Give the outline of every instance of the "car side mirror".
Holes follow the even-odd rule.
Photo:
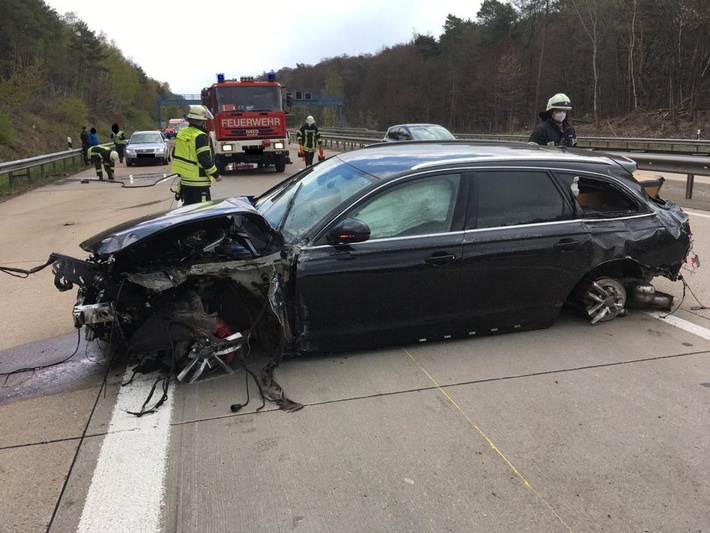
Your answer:
[[[369,226],[365,223],[357,219],[349,218],[343,220],[328,232],[327,237],[328,242],[332,244],[349,244],[367,241],[370,237],[371,233]]]

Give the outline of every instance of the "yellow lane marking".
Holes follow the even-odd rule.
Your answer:
[[[531,491],[551,512],[568,531],[572,533],[572,529],[570,527],[540,493],[535,490],[529,482],[487,435],[481,429],[443,388],[438,383],[430,373],[413,357],[409,351],[403,348],[404,351],[407,355],[421,370],[434,385],[439,392],[446,398],[479,434],[496,453],[508,466],[523,483],[525,487]]]

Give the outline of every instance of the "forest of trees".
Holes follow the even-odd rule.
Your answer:
[[[124,58],[117,46],[91,31],[84,22],[73,16],[61,17],[41,0],[2,0],[0,7],[0,162],[66,149],[66,138],[71,135],[77,147],[82,124],[98,128],[102,140],[107,140],[113,121],[136,129],[155,128],[157,120],[157,99],[171,94],[168,85],[149,78],[139,66]]]
[[[640,115],[642,121],[655,121],[659,136],[684,135],[695,124],[704,124],[710,105],[710,1],[702,0],[485,0],[474,22],[449,15],[440,36],[414,35],[410,43],[384,49],[374,56],[329,58],[314,66],[299,65],[294,69],[284,69],[278,74],[288,85],[317,94],[343,97],[346,124],[381,129],[398,122],[437,122],[456,132],[495,133],[528,131],[535,123],[548,98],[559,91],[568,94],[574,105],[573,117],[601,131],[606,125],[618,131],[606,131],[609,135],[628,136],[623,127],[613,128],[623,118]],[[332,109],[320,117],[320,123],[335,124]]]
[[[414,34],[410,42],[383,48],[376,54],[326,58],[316,65],[299,64],[279,70],[276,75],[286,86],[318,95],[343,98],[344,126],[382,130],[398,122],[437,122],[459,133],[516,133],[529,131],[550,95],[564,91],[574,102],[573,120],[592,134],[635,136],[632,124],[645,124],[645,136],[689,137],[705,125],[710,104],[710,0],[484,0],[475,20],[447,16],[439,36]],[[67,134],[77,137],[82,124],[93,125],[108,135],[110,123],[117,122],[128,130],[154,128],[157,121],[156,101],[171,94],[168,84],[148,78],[140,66],[125,58],[115,44],[91,31],[84,22],[71,15],[64,19],[40,0],[3,0],[0,10],[0,160],[14,159],[65,148]],[[314,115],[321,126],[337,126],[337,112],[331,108],[297,109]]]

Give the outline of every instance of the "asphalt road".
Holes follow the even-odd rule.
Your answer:
[[[111,364],[95,345],[80,341],[70,319],[75,292],[58,293],[48,267],[24,280],[0,274],[1,316],[5,329],[0,341],[0,372],[62,361],[78,349],[72,358],[53,367],[9,376],[0,387],[0,532],[75,531],[285,532],[442,531],[467,532],[697,532],[710,530],[710,439],[710,312],[700,304],[710,302],[707,269],[683,272],[689,287],[662,281],[656,287],[675,296],[678,308],[666,319],[638,310],[625,317],[592,327],[577,315],[565,312],[552,328],[538,331],[288,360],[279,365],[275,376],[288,396],[305,407],[289,414],[268,403],[263,409],[254,384],[238,366],[234,376],[215,373],[199,383],[171,385],[166,403],[155,414],[137,418],[126,413],[140,408],[154,381],[142,375],[129,386],[120,386],[130,377],[120,360]],[[109,225],[171,207],[170,180],[148,187],[169,170],[162,167],[118,167],[118,184],[94,182],[92,169],[0,204],[0,265],[27,269],[44,263],[52,251],[84,257],[78,243]],[[213,186],[213,197],[257,194],[286,176],[270,171],[233,174]],[[700,258],[710,257],[710,218],[704,210],[708,189],[697,177],[693,202],[688,208]],[[669,176],[662,195],[686,205],[682,177]],[[256,351],[246,360],[256,372],[266,360]],[[247,402],[247,382],[250,402],[234,414],[229,405]]]

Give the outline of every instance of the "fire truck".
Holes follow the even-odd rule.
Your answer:
[[[268,81],[256,81],[253,77],[225,80],[223,75],[218,75],[217,82],[201,90],[201,98],[203,105],[207,106],[215,118],[207,121],[207,127],[215,157],[216,166],[222,174],[231,163],[237,168],[255,165],[262,167],[274,165],[277,172],[285,172],[286,163],[290,163],[288,147],[289,143],[281,85],[275,79],[273,73],[268,76]],[[292,106],[291,95],[286,94],[286,107]]]

